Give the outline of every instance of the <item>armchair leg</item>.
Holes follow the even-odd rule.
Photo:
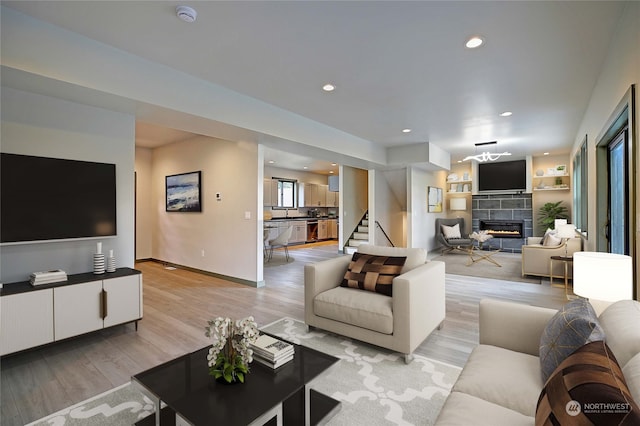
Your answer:
[[[404,358],[405,364],[409,364],[413,361],[414,357],[413,354],[404,354]]]

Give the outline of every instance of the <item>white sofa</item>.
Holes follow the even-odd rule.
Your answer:
[[[340,286],[353,256],[347,255],[311,264],[305,265],[304,277],[305,287],[305,321],[308,327],[315,327],[399,352],[405,355],[405,361],[410,362],[412,353],[445,319],[445,264],[439,261],[427,261],[427,253],[424,249],[410,248],[383,247],[363,244],[358,247],[358,253],[386,256],[408,256],[400,275],[393,279],[393,293],[391,297],[374,292]]]
[[[496,300],[482,300],[480,304],[480,343],[473,351],[445,403],[435,424],[441,426],[457,425],[492,426],[507,425],[511,426],[534,425],[537,402],[544,385],[542,381],[539,354],[540,339],[546,324],[557,311],[550,309]],[[598,317],[606,336],[605,340],[618,361],[631,394],[636,403],[640,401],[640,302],[627,300],[615,303],[606,308]]]

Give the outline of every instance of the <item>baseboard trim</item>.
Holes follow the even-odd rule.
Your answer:
[[[149,258],[142,260],[137,260],[140,262],[146,262],[150,261],[152,262],[159,263],[165,266],[169,266],[194,272],[203,274],[209,276],[226,280],[256,288],[264,287],[265,285],[264,280],[258,281],[252,281],[239,278],[204,270],[170,262],[154,258]]]

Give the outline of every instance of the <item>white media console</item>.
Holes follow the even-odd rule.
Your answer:
[[[136,322],[143,317],[143,288],[141,271],[129,268],[118,268],[115,272],[96,275],[92,273],[69,275],[67,281],[48,285],[33,287],[28,281],[4,285],[0,292],[0,356],[13,353],[109,327],[130,322]]]

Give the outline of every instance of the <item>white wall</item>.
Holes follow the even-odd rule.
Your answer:
[[[427,202],[427,196],[428,186],[435,186],[443,189],[443,200],[447,197],[444,193],[446,177],[446,172],[442,171],[436,172],[429,172],[416,167],[409,167],[407,170],[407,185],[408,197],[407,222],[407,246],[413,248],[424,248],[430,251],[434,250],[437,246],[435,238],[435,219],[441,217],[446,217],[447,214],[444,208],[442,213],[428,213]]]
[[[640,154],[638,137],[640,129],[640,109],[638,105],[638,97],[640,93],[640,2],[627,2],[625,11],[618,26],[618,31],[613,38],[610,48],[581,124],[575,138],[571,159],[575,155],[586,134],[588,143],[588,186],[590,195],[594,193],[596,186],[596,155],[595,146],[598,137],[605,129],[606,123],[631,85],[635,84],[636,107],[635,118],[636,126],[633,130],[636,136],[636,168],[640,163]],[[588,200],[588,232],[589,238],[585,242],[585,250],[596,250],[596,236],[599,230],[599,226],[596,221],[596,206],[597,200],[595,196],[590,196]],[[636,175],[636,212],[640,213],[640,200],[638,196],[640,185],[640,175]],[[636,256],[636,270],[640,270],[640,256]],[[636,229],[636,238],[640,245],[640,229]],[[640,225],[640,217],[636,217],[636,223]],[[640,247],[636,247],[636,251],[640,252]],[[640,288],[640,281],[636,280],[638,285]]]
[[[117,267],[134,267],[134,151],[135,121],[133,116],[50,97],[2,87],[1,102],[2,123],[1,128],[2,152],[10,153],[116,164],[117,196],[117,237],[98,239],[103,243],[103,252],[113,249]],[[54,269],[64,269],[68,274],[89,272],[93,270],[93,255],[96,249],[96,240],[78,240],[74,241],[36,243],[4,246],[0,248],[0,278],[4,283],[27,280],[30,272]]]
[[[398,200],[395,194],[389,184],[386,174],[380,171],[370,172],[374,174],[374,183],[375,193],[374,204],[375,218],[380,224],[395,246],[402,247],[406,246],[406,239],[404,225],[404,221],[405,213],[402,208],[402,204],[406,204],[406,200]],[[370,228],[373,227],[375,236],[374,245],[390,246],[382,231],[370,222]],[[402,176],[406,179],[406,173]]]
[[[258,187],[262,191],[262,175],[259,171],[258,146],[252,143],[232,142],[203,136],[199,136],[188,140],[153,149],[153,164],[151,188],[152,198],[151,216],[153,220],[153,258],[247,281],[258,285],[262,278],[257,258],[262,261],[262,252],[257,252],[263,233],[257,229],[262,226],[262,205],[258,210],[258,202],[263,202],[258,193]],[[165,212],[165,176],[189,172],[202,171],[202,213]],[[221,193],[221,201],[216,200],[215,193]]]
[[[135,152],[136,192],[136,238],[135,242],[136,248],[136,259],[148,259],[152,257],[152,212],[151,208],[152,204],[151,191],[152,186],[151,182],[152,164],[152,150],[148,148],[136,147]]]

